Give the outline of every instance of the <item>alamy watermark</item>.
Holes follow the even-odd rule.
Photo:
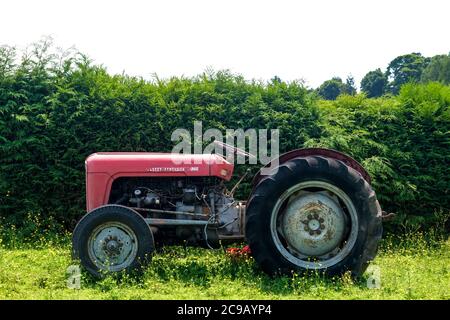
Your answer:
[[[381,270],[379,266],[374,265],[370,265],[367,269],[366,271],[368,275],[368,277],[366,281],[366,284],[367,288],[372,289],[380,289],[381,287]]]
[[[67,280],[66,281],[67,288],[72,289],[80,289],[81,287],[81,271],[80,266],[76,265],[71,265],[67,268],[66,272],[68,276]]]
[[[66,280],[66,285],[68,289],[73,289],[77,290],[81,289],[81,269],[79,265],[71,265],[67,268],[66,273],[68,276]],[[366,280],[366,287],[369,289],[381,289],[381,270],[379,266],[375,265],[371,265],[367,268],[366,272],[368,276]]]
[[[171,136],[171,140],[177,143],[172,150],[172,153],[179,154],[215,154],[220,156],[210,160],[219,162],[225,160],[231,163],[242,164],[248,163],[253,164],[259,163],[263,165],[261,172],[262,175],[274,174],[278,168],[279,146],[279,129],[245,129],[226,129],[224,133],[220,130],[215,128],[210,128],[203,132],[203,125],[201,121],[195,121],[193,134],[188,130],[184,128],[176,129]],[[186,157],[174,158],[174,163],[178,165],[182,164],[199,164],[205,160],[200,157],[194,158]]]

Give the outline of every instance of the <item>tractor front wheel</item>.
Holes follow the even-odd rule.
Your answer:
[[[144,266],[150,262],[152,252],[154,251],[154,241],[152,233],[148,225],[140,215],[131,209],[123,206],[115,205],[107,205],[93,210],[84,216],[77,225],[74,231],[72,240],[73,246],[73,255],[75,259],[79,259],[84,268],[94,276],[100,277],[105,273],[140,271]]]

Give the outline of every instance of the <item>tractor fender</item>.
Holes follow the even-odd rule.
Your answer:
[[[322,156],[342,161],[345,164],[360,173],[363,178],[371,185],[371,179],[368,173],[361,164],[351,157],[345,154],[338,151],[332,149],[322,148],[305,148],[303,149],[299,149],[293,150],[283,154],[278,158],[277,157],[279,165],[280,165],[294,158],[300,157],[313,156]],[[254,177],[252,181],[252,190],[257,185],[262,178],[260,170]],[[269,167],[271,162],[264,167]]]

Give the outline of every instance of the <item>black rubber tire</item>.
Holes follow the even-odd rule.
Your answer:
[[[133,210],[127,207],[118,205],[106,205],[95,209],[88,213],[80,220],[76,226],[72,236],[73,254],[73,258],[79,260],[82,266],[95,277],[101,277],[108,272],[100,270],[90,258],[88,252],[88,240],[90,235],[96,227],[104,223],[117,221],[127,225],[135,234],[137,239],[138,245],[136,257],[122,272],[128,273],[135,272],[140,273],[143,269],[151,260],[152,254],[154,250],[154,240],[152,232],[149,226],[146,222],[143,217]]]
[[[377,252],[378,244],[382,236],[381,209],[375,193],[365,179],[355,170],[347,166],[341,161],[320,156],[309,156],[292,159],[280,165],[277,172],[262,179],[255,188],[247,203],[246,216],[246,235],[253,257],[265,272],[271,274],[288,274],[293,271],[302,273],[307,270],[292,263],[285,258],[276,247],[270,231],[270,223],[272,211],[279,197],[289,188],[301,182],[319,180],[332,184],[344,191],[353,203],[357,212],[359,224],[356,242],[349,254],[341,261],[325,269],[316,269],[329,275],[340,275],[348,271],[355,277],[361,276],[367,267],[369,262],[374,259]]]

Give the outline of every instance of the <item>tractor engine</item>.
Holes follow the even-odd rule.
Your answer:
[[[150,222],[156,239],[165,243],[174,243],[182,241],[192,244],[217,247],[220,240],[231,240],[243,237],[244,206],[243,202],[238,202],[230,195],[221,179],[214,177],[148,177],[146,178],[120,178],[115,180],[112,186],[109,200],[110,204],[122,205],[132,208],[140,213]],[[167,222],[157,224],[163,221]]]

